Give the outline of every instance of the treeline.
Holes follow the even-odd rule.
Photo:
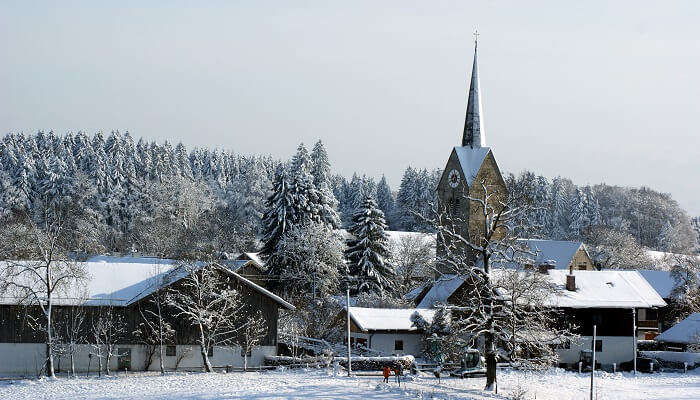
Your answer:
[[[83,220],[74,229],[82,229],[92,237],[95,251],[118,252],[136,251],[174,257],[186,247],[207,247],[233,252],[260,248],[263,234],[262,221],[267,196],[271,193],[278,167],[291,165],[268,156],[245,156],[217,149],[187,148],[183,144],[158,143],[133,139],[129,133],[113,132],[106,136],[101,133],[90,136],[83,133],[61,135],[39,132],[32,135],[10,133],[0,140],[0,214],[5,217],[25,215],[41,222],[40,204],[71,203],[80,210]],[[526,215],[528,230],[522,236],[575,240],[588,240],[602,229],[624,234],[642,246],[663,251],[691,252],[697,240],[697,226],[669,195],[646,188],[631,188],[605,185],[577,186],[568,179],[559,177],[550,180],[527,171],[517,176],[510,174],[504,177],[512,197],[518,202],[537,205]],[[350,179],[337,175],[327,177],[333,199],[326,200],[331,207],[337,207],[341,226],[347,228],[356,209],[369,194],[385,216],[389,230],[429,231],[430,227],[415,217],[415,213],[427,214],[436,201],[436,186],[442,170],[423,170],[407,167],[398,190],[392,190],[385,179],[354,175]],[[321,149],[310,153],[310,157],[324,157],[321,164],[331,167],[321,143]],[[153,238],[164,234],[170,238],[169,245]]]

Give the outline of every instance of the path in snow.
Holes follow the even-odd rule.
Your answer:
[[[419,398],[492,400],[510,398],[511,393],[519,386],[527,388],[527,399],[551,400],[588,399],[589,376],[558,370],[551,370],[544,374],[507,371],[499,371],[500,395],[481,391],[485,379],[443,379],[439,386],[436,379],[430,376],[423,376],[404,382],[400,390],[393,381],[390,385],[380,384],[381,377],[333,377],[330,372],[323,370],[298,371],[276,371],[264,373],[233,373],[229,374],[175,373],[162,377],[158,375],[133,374],[128,377],[96,378],[27,380],[5,381],[0,382],[0,399],[45,399],[49,400],[70,399],[109,399],[138,400],[172,399],[195,400],[244,399],[266,400],[283,399],[304,399],[309,400],[328,399],[372,400]],[[629,374],[601,374],[597,380],[598,400],[613,399],[700,399],[700,371],[687,374],[640,374],[636,378]]]

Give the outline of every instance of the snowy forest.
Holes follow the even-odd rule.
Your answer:
[[[209,248],[223,252],[257,251],[262,248],[265,235],[264,218],[267,200],[280,174],[293,178],[295,160],[281,161],[267,155],[241,155],[227,150],[198,148],[188,149],[182,144],[160,143],[134,138],[128,133],[64,134],[39,132],[35,134],[10,133],[0,139],[0,215],[6,219],[28,217],[40,224],[43,206],[50,204],[70,204],[78,211],[73,230],[91,239],[74,244],[79,252],[135,252],[176,258],[193,249]],[[516,203],[534,205],[525,216],[529,232],[520,232],[521,236],[594,242],[606,238],[655,250],[687,253],[697,251],[698,219],[691,219],[670,195],[647,188],[634,188],[606,185],[578,186],[565,177],[547,178],[526,170],[518,175],[509,174],[505,176],[510,195]],[[349,228],[354,214],[369,195],[384,214],[388,230],[430,231],[430,227],[415,218],[415,213],[426,214],[436,199],[435,188],[440,177],[441,165],[432,170],[407,167],[396,191],[389,186],[385,177],[371,177],[356,174],[349,178],[332,173],[332,164],[320,140],[306,155],[313,180],[323,197],[324,219],[333,228]],[[307,149],[300,145],[296,157]]]

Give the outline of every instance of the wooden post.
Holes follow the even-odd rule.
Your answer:
[[[633,374],[636,375],[637,371],[637,337],[636,316],[636,308],[632,308],[633,324]]]
[[[594,400],[594,377],[596,358],[595,346],[596,344],[596,325],[593,325],[593,335],[591,347],[592,353],[591,377],[590,388],[590,400]]]
[[[346,293],[346,303],[347,325],[347,345],[348,357],[347,355],[348,361],[348,369],[347,367],[348,377],[352,376],[351,375],[351,354],[350,331],[350,295],[349,282]]]

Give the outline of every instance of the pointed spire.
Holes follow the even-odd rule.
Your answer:
[[[475,46],[471,79],[467,107],[462,143],[462,146],[468,146],[473,148],[486,147],[485,132],[482,117],[483,113],[480,95],[480,84],[478,72],[477,53],[478,38],[479,34],[475,30]]]

